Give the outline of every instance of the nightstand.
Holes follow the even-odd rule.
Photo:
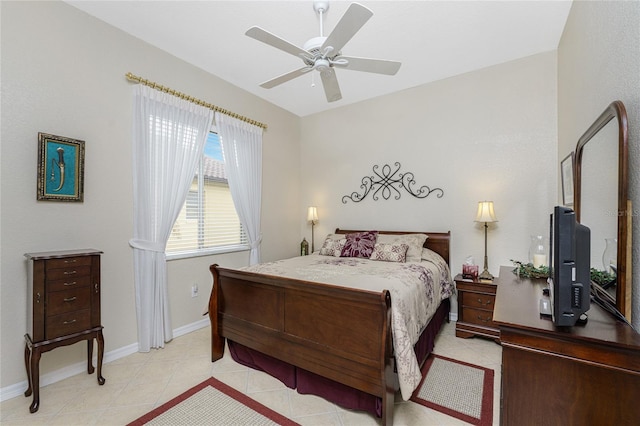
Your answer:
[[[463,279],[462,275],[458,274],[454,279],[456,283],[458,304],[458,318],[456,324],[456,336],[463,338],[478,336],[489,338],[499,342],[500,336],[499,328],[493,321],[493,313],[495,302],[496,286],[497,277],[491,282],[468,279]]]

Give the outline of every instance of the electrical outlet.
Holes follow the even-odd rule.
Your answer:
[[[197,283],[194,283],[191,288],[191,297],[197,297],[198,295],[198,287]]]

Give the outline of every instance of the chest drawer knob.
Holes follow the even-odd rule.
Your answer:
[[[63,324],[66,325],[74,323],[78,320],[74,319],[71,319],[73,320],[64,321]]]
[[[71,270],[73,271],[64,271],[64,275],[72,275],[77,274],[77,271],[75,270]]]
[[[66,302],[71,302],[76,300],[78,298],[74,296],[75,297],[71,297],[63,299],[65,303]]]

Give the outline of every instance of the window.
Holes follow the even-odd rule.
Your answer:
[[[167,244],[166,251],[168,258],[176,258],[196,256],[220,252],[248,249],[246,234],[242,228],[233,203],[225,173],[224,164],[219,137],[216,133],[210,132],[206,142],[203,157],[200,162],[184,205],[175,223]]]
[[[196,188],[196,190],[189,190],[186,200],[185,204],[186,212],[186,219],[197,219],[199,216],[199,192]]]

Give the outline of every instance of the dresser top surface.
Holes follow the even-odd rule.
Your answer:
[[[75,249],[73,250],[63,250],[43,252],[37,252],[25,253],[24,255],[27,259],[32,260],[42,260],[60,258],[82,256],[99,255],[103,253],[102,251],[94,249]]]
[[[530,279],[518,277],[513,273],[513,267],[501,266],[498,281],[493,321],[503,326],[549,334],[563,334],[574,339],[580,339],[596,341],[604,341],[619,345],[640,348],[640,334],[627,324],[617,320],[609,313],[596,304],[592,303],[588,312],[588,322],[584,325],[578,325],[571,327],[556,327],[549,317],[541,316],[539,310],[539,300],[543,296],[542,291],[547,286],[546,279]]]

